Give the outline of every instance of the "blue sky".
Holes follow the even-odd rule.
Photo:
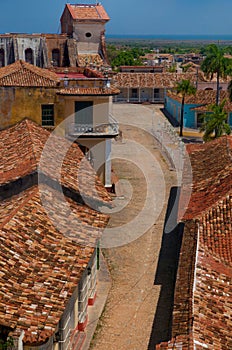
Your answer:
[[[107,34],[135,34],[146,35],[151,34],[155,35],[166,34],[190,34],[194,35],[203,34],[232,34],[232,23],[231,19],[232,7],[232,0],[141,0],[102,0],[102,3],[112,20],[107,25]],[[66,1],[62,0],[0,0],[0,33],[13,32],[38,33],[58,33],[60,29],[59,26],[59,20],[64,8]],[[95,3],[95,1],[81,0],[78,3]]]

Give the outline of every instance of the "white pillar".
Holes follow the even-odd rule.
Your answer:
[[[138,101],[140,104],[141,100],[141,90],[139,86],[139,101]]]
[[[130,100],[130,88],[128,86],[127,93],[127,102],[131,101]]]
[[[107,187],[111,187],[112,183],[111,185],[111,139],[108,139],[104,142],[106,142],[105,155],[105,186]]]

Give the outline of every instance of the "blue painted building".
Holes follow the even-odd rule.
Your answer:
[[[207,112],[207,105],[214,103],[214,98],[216,91],[202,91],[197,92],[196,96],[186,96],[185,100],[184,111],[184,128],[193,128],[197,129],[201,123],[201,115]],[[181,97],[172,93],[168,93],[165,98],[165,102],[164,106],[166,110],[176,121],[180,122],[181,108]],[[232,104],[228,101],[225,106],[228,113],[228,123],[232,128]],[[201,106],[205,106],[205,108],[198,110],[194,109]]]

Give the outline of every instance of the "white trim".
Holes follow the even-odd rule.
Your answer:
[[[18,339],[18,350],[23,350],[23,340],[25,332],[23,331],[22,331]]]
[[[69,316],[67,320],[64,328],[60,328],[58,329],[62,331],[66,330],[67,327],[70,321],[71,317]]]
[[[58,344],[59,343],[65,343],[70,336],[70,333],[73,332],[73,329],[69,329],[69,330],[64,340],[59,340]]]

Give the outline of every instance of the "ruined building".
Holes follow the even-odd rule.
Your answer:
[[[102,5],[98,4],[66,4],[66,5],[60,20],[61,26],[61,34],[18,34],[13,33],[7,34],[0,34],[0,67],[6,66],[18,60],[22,60],[42,68],[49,68],[53,66],[60,67],[83,67],[87,66],[100,67],[107,64],[105,41],[105,25],[110,19]]]

